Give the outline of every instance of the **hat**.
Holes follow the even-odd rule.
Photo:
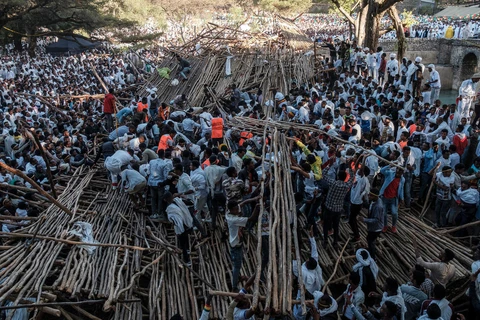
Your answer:
[[[416,57],[415,59],[415,63],[416,62],[420,63],[422,60],[422,58],[420,57]]]
[[[391,53],[390,56],[390,58],[396,58],[396,54],[395,53]]]
[[[426,67],[429,68],[430,68],[434,69],[435,67],[435,65],[434,64],[430,64]]]
[[[370,50],[367,46],[366,48],[365,46],[364,51],[369,51]]]
[[[470,78],[475,79],[473,78],[477,79],[480,79],[480,73],[476,73]]]

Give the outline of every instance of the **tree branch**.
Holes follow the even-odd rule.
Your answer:
[[[389,28],[385,29],[379,31],[379,37],[380,37],[393,30],[393,27],[390,26]]]
[[[348,21],[354,25],[355,25],[355,20],[341,5],[338,0],[331,0],[332,2],[337,8],[345,17]]]
[[[388,9],[392,7],[397,3],[402,1],[400,0],[385,0],[384,2],[379,4],[378,9],[378,13],[381,14],[388,10]]]

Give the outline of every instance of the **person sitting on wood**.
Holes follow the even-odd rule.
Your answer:
[[[439,257],[440,261],[438,262],[428,262],[423,259],[420,254],[416,240],[414,243],[415,255],[417,259],[417,264],[427,269],[431,270],[431,279],[435,284],[439,284],[445,286],[454,278],[456,269],[454,265],[450,262],[455,258],[455,253],[451,250],[447,248],[444,252],[441,253]]]
[[[186,75],[186,74],[190,73],[191,67],[190,62],[183,58],[178,55],[177,54],[177,58],[179,65],[179,73],[183,78],[185,82],[188,79]]]

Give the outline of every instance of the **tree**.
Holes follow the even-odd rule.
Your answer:
[[[81,33],[89,35],[94,31],[101,29],[112,29],[124,27],[132,28],[136,25],[138,20],[129,19],[117,16],[116,18],[109,9],[108,4],[109,0],[3,0],[0,6],[0,27],[5,38],[9,41],[13,40],[18,48],[22,38],[27,38],[30,44],[29,49],[33,54],[38,34],[43,36],[55,35],[59,36],[66,35],[71,35],[75,33]],[[148,0],[137,0],[140,1],[150,1]]]
[[[350,23],[354,25],[355,31],[355,37],[359,45],[365,46],[373,49],[377,48],[380,36],[389,30],[380,30],[381,26],[380,22],[382,17],[401,0],[358,0],[354,5],[357,15],[355,19],[347,10],[341,0],[331,0],[339,11]]]

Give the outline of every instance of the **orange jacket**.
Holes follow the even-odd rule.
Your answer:
[[[143,104],[142,102],[138,102],[137,107],[137,112],[143,112],[144,109],[148,109],[148,104]]]
[[[158,150],[165,150],[169,148],[168,140],[169,141],[173,141],[172,137],[168,134],[165,134],[161,136],[158,146]]]
[[[243,131],[240,135],[239,146],[242,147],[244,142],[249,139],[253,137],[253,134],[250,132]]]
[[[213,118],[211,121],[212,132],[211,137],[212,138],[218,139],[223,137],[223,119],[219,117],[217,118]]]

